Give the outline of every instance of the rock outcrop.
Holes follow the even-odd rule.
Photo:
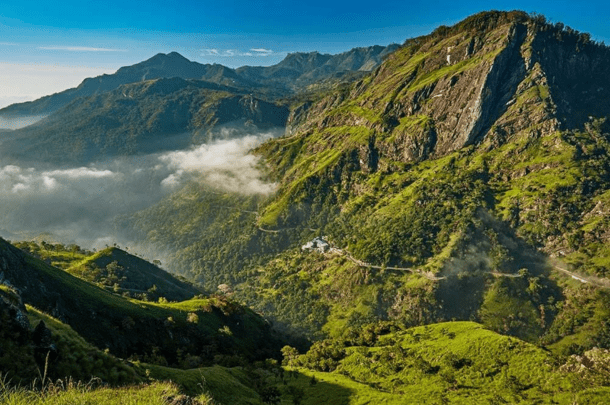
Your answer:
[[[344,127],[366,127],[381,155],[393,160],[407,163],[443,156],[470,145],[488,141],[499,145],[518,134],[537,137],[551,134],[560,129],[582,128],[591,116],[600,117],[610,113],[610,93],[606,91],[610,83],[607,61],[610,55],[608,48],[593,43],[587,35],[534,19],[521,12],[508,13],[492,12],[476,15],[451,28],[443,27],[428,36],[409,40],[370,76],[358,82],[348,91],[336,92],[307,109],[307,117],[303,118],[303,107],[294,113],[291,126],[290,133],[308,136],[315,133],[338,132],[336,143],[346,144],[350,131],[332,131]]]

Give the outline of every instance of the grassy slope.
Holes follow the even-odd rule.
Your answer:
[[[71,401],[94,401],[112,394],[107,390],[89,390],[96,384],[82,385],[86,381],[97,379],[113,386],[143,382],[159,381],[176,383],[182,393],[203,399],[212,398],[223,404],[258,403],[258,395],[249,384],[247,375],[239,368],[230,369],[218,366],[188,370],[184,370],[137,362],[131,364],[97,348],[86,341],[68,325],[28,305],[28,316],[32,325],[36,326],[41,320],[52,333],[52,340],[56,347],[56,352],[50,354],[46,363],[47,371],[44,389],[25,392],[14,391],[13,396],[21,401],[31,397],[43,403],[71,403]],[[125,403],[139,403],[149,397],[151,401],[161,401],[160,390],[156,389],[156,383],[151,386],[134,387],[114,390],[114,395],[120,396]],[[63,388],[70,383],[74,384],[80,381],[80,387],[64,393],[62,389],[56,391],[48,385],[58,380]],[[178,392],[175,386],[168,388],[167,384],[159,384],[164,386],[167,393]],[[41,377],[44,373],[44,364],[42,366]],[[8,391],[8,385],[1,388]],[[0,399],[3,393],[0,389]],[[42,395],[46,392],[52,395]]]
[[[199,289],[184,280],[179,279],[163,270],[156,265],[129,253],[117,247],[109,247],[98,252],[86,251],[76,245],[69,245],[41,243],[23,241],[14,243],[15,246],[34,256],[79,278],[119,294],[124,294],[133,298],[146,299],[155,301],[162,297],[172,301],[179,301],[191,298],[202,293]]]
[[[190,300],[180,303],[153,303],[129,299],[113,294],[21,252],[1,240],[3,250],[22,257],[24,269],[14,274],[9,273],[5,276],[18,287],[29,286],[22,295],[23,301],[47,312],[58,311],[64,320],[86,339],[100,347],[108,347],[115,354],[127,357],[133,354],[150,356],[156,346],[161,356],[166,356],[168,361],[175,362],[178,349],[198,356],[201,345],[206,344],[216,348],[206,355],[211,358],[217,354],[236,354],[244,356],[271,356],[272,352],[261,354],[272,347],[274,341],[268,324],[250,310],[224,297],[214,297]]]
[[[44,358],[47,369],[47,377],[51,380],[59,379],[66,380],[71,378],[76,381],[87,381],[92,378],[98,378],[113,385],[127,384],[141,381],[141,379],[130,366],[123,361],[97,348],[85,340],[69,326],[31,306],[27,306],[28,316],[32,325],[37,325],[41,320],[52,333],[52,340],[58,352],[49,354],[48,360]]]
[[[179,301],[191,298],[202,293],[195,286],[177,278],[157,266],[116,247],[110,247],[87,257],[78,263],[74,263],[66,270],[71,274],[84,279],[114,290],[119,293],[125,292],[134,297],[147,297],[153,300],[163,297],[172,301]]]
[[[251,369],[214,367],[188,370],[179,370],[136,362],[135,368],[141,375],[156,381],[151,385],[113,389],[71,384],[66,391],[59,386],[47,386],[43,392],[19,390],[0,384],[0,397],[4,403],[13,404],[33,403],[38,404],[99,403],[122,404],[159,403],[185,393],[206,403],[235,404],[261,404],[258,391],[262,387],[275,387],[281,404],[293,403],[295,394],[307,405],[324,403],[341,404],[412,404],[531,403],[585,404],[604,403],[610,398],[610,391],[602,386],[609,381],[604,366],[610,359],[606,352],[596,356],[588,354],[595,365],[567,368],[549,352],[517,339],[499,335],[471,322],[452,322],[406,329],[395,324],[371,325],[350,331],[348,339],[323,341],[314,345],[307,354],[286,359],[292,366],[279,373],[264,369]],[[45,317],[54,333],[75,334],[69,328]]]
[[[309,353],[292,362],[296,365],[303,365],[311,370],[305,373],[327,381],[333,380],[341,386],[357,391],[349,401],[335,403],[364,403],[368,400],[378,403],[460,403],[464,404],[493,402],[522,403],[590,403],[585,400],[607,400],[608,392],[599,386],[579,384],[579,376],[560,370],[558,363],[550,353],[517,339],[501,336],[470,322],[453,322],[390,332],[386,331],[376,336],[376,341],[345,346],[336,346],[340,352],[321,349],[325,344],[314,345]],[[312,371],[324,369],[330,365],[335,370],[331,372]],[[365,388],[376,387],[377,395]]]
[[[88,251],[76,245],[65,245],[57,243],[53,243],[30,241],[20,241],[18,242],[12,242],[14,246],[56,267],[63,269],[67,269],[84,260],[94,254],[94,252]]]
[[[0,386],[0,401],[7,405],[55,405],[88,404],[129,405],[166,405],[168,397],[176,397],[180,395],[178,386],[168,383],[159,382],[150,385],[119,388],[94,388],[83,385],[69,388],[65,390],[61,388],[57,389],[50,387],[48,392],[31,391]]]

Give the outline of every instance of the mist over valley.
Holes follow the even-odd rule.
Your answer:
[[[158,203],[161,199],[191,182],[216,189],[220,192],[267,195],[274,191],[275,185],[262,180],[262,175],[257,168],[258,159],[249,151],[263,142],[279,135],[281,130],[249,133],[252,129],[221,128],[219,136],[226,139],[169,152],[120,157],[87,166],[63,168],[56,168],[46,163],[40,167],[9,165],[0,168],[0,193],[3,203],[0,209],[0,229],[3,237],[14,240],[33,238],[45,232],[56,242],[73,243],[92,249],[98,249],[117,243],[124,246],[139,245],[142,241],[126,240],[121,230],[116,227],[115,218],[120,215],[132,214]]]

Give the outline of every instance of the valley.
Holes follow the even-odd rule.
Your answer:
[[[0,110],[0,120],[45,115],[30,126],[0,132],[0,381],[0,403],[103,403],[114,395],[132,403],[186,404],[545,403],[605,404],[610,396],[610,94],[610,49],[587,35],[524,11],[489,11],[395,45],[358,48],[340,54],[290,53],[276,66],[231,68],[193,62],[176,52],[161,54],[111,74],[85,80],[76,88]]]

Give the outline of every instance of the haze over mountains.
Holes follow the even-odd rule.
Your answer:
[[[152,290],[142,273],[179,285],[153,267],[123,272],[117,262],[140,263],[124,251],[111,248],[102,256],[69,257],[69,247],[32,246],[41,259],[72,262],[65,272],[35,259],[0,240],[0,266],[9,283],[1,292],[12,330],[29,330],[19,323],[20,300],[53,313],[92,343],[124,358],[131,353],[145,365],[127,363],[119,381],[183,376],[178,369],[219,364],[244,387],[241,402],[346,403],[379,402],[398,403],[605,403],[610,397],[610,233],[610,95],[610,49],[585,35],[536,15],[515,11],[478,13],[451,27],[442,26],[428,35],[407,40],[401,47],[356,49],[340,55],[293,54],[274,67],[233,69],[189,62],[177,54],[159,55],[111,75],[88,80],[76,89],[0,111],[4,114],[54,112],[33,126],[0,134],[0,159],[13,164],[0,168],[3,220],[0,226],[13,237],[38,229],[67,237],[129,244],[130,252],[155,252],[166,268],[218,295],[177,303],[137,301],[128,290]],[[38,361],[26,351],[46,348],[37,340],[16,343],[31,365]],[[267,356],[279,359],[298,376],[292,382],[274,361],[252,363]],[[82,317],[95,324],[92,331],[77,323]],[[169,67],[185,77],[163,77]],[[107,291],[98,290],[81,279],[95,282]]]

